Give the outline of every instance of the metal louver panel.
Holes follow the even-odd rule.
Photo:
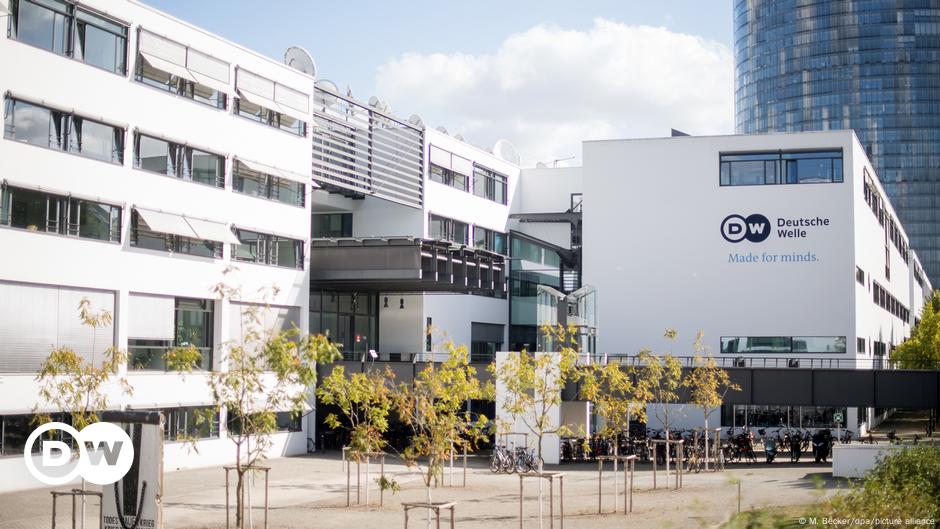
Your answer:
[[[313,165],[313,179],[327,190],[353,196],[372,196],[414,208],[423,208],[424,130],[355,100],[316,88],[314,96]]]

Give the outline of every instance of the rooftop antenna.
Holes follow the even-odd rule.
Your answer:
[[[336,84],[329,80],[325,79],[320,79],[315,82],[315,87],[321,89],[320,96],[324,107],[328,107],[334,104],[338,100],[339,90]]]
[[[312,77],[316,78],[317,69],[314,61],[310,53],[300,46],[291,46],[286,51],[284,57],[285,64]]]
[[[492,149],[494,155],[514,165],[520,165],[520,156],[514,145],[506,139],[497,140]]]
[[[424,128],[424,123],[421,117],[417,114],[413,114],[409,117],[408,122],[416,127],[420,128]]]

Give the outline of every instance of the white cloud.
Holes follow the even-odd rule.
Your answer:
[[[722,44],[699,37],[671,32],[663,27],[631,26],[598,18],[588,31],[577,31],[542,25],[504,39],[495,53],[482,55],[407,53],[378,67],[376,79],[377,93],[402,114],[419,113],[429,126],[444,125],[452,133],[462,133],[471,143],[489,145],[502,136],[516,144],[527,164],[580,154],[582,139],[663,136],[673,127],[696,135],[732,132],[732,52]]]

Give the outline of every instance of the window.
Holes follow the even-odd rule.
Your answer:
[[[236,161],[233,173],[233,187],[234,191],[287,204],[301,207],[305,207],[305,187],[303,183],[275,176],[249,168],[244,162]]]
[[[241,98],[235,98],[235,111],[237,115],[241,116],[266,125],[300,136],[306,136],[306,122],[293,117],[278,112]]]
[[[881,356],[885,356],[886,352],[886,343],[879,341],[873,341],[873,355],[881,357]]]
[[[8,97],[5,102],[5,119],[4,134],[6,138],[36,145],[78,154],[85,157],[118,164],[123,164],[124,140],[124,129],[39,105]]]
[[[858,337],[857,340],[857,353],[861,353],[863,354],[867,352],[866,342],[866,338]]]
[[[905,322],[909,322],[910,313],[908,308],[891,295],[886,289],[874,281],[872,289],[874,303]]]
[[[234,246],[232,256],[235,260],[265,264],[298,269],[303,269],[303,241],[272,235],[264,234],[241,229],[236,230],[237,236],[241,243]]]
[[[433,239],[447,241],[465,245],[468,244],[469,228],[469,224],[448,218],[432,214],[431,213],[429,223],[429,237]]]
[[[218,109],[226,109],[228,98],[226,91],[229,85],[230,75],[230,64],[173,41],[146,31],[141,30],[139,39],[135,78],[139,82]]]
[[[282,431],[297,432],[302,431],[302,423],[301,421],[302,417],[300,414],[292,412],[277,412],[275,418],[277,431]]]
[[[468,180],[467,176],[456,172],[450,169],[445,168],[432,164],[430,166],[430,180],[438,182],[464,191],[468,191]]]
[[[729,153],[720,155],[720,186],[729,186],[820,183],[836,183],[843,182],[842,151],[810,151],[788,152],[779,151],[760,153]]]
[[[180,179],[220,188],[224,187],[225,160],[223,156],[139,133],[135,134],[135,167],[148,171],[175,177]]]
[[[345,359],[358,361],[371,349],[379,350],[378,335],[378,296],[373,293],[360,292],[344,293],[325,291],[312,291],[310,297],[310,313],[309,317],[310,333],[326,335],[334,343],[340,345]],[[393,306],[386,302],[389,310],[398,310],[398,297]]]
[[[544,247],[526,239],[517,236],[513,236],[511,246],[511,256],[515,259],[523,260],[545,265],[552,268],[559,268],[561,265],[559,254],[550,248]]]
[[[473,188],[473,194],[501,204],[507,204],[507,177],[499,173],[478,165],[474,165]]]
[[[471,336],[470,361],[474,363],[489,363],[495,359],[495,353],[503,349],[503,343],[504,325],[484,323],[471,322]]]
[[[353,218],[351,213],[331,213],[327,214],[314,214],[312,217],[312,237],[317,238],[333,238],[352,237],[352,222]]]
[[[193,346],[202,353],[202,358],[198,368],[205,370],[210,370],[213,364],[212,359],[214,344],[214,301],[210,300],[179,298],[175,299],[175,346]]]
[[[762,354],[766,353],[775,354],[806,353],[829,354],[846,353],[846,338],[842,336],[824,336],[764,337],[736,336],[721,337],[721,352],[725,354],[751,353]]]
[[[126,74],[127,38],[127,27],[72,4],[59,0],[11,0],[11,14],[8,34],[12,38],[28,44],[79,60],[88,64],[122,75]]]
[[[213,407],[204,406],[202,407],[190,407],[168,408],[153,410],[161,412],[164,417],[164,429],[165,441],[170,442],[197,439],[219,438],[219,414]]]
[[[222,259],[222,243],[210,240],[201,240],[191,237],[156,231],[150,228],[135,209],[131,217],[131,245],[135,247],[168,252],[172,252],[217,259]]]
[[[488,229],[478,226],[474,226],[473,230],[474,236],[474,247],[500,254],[507,255],[506,234]]]
[[[859,267],[856,267],[856,272],[855,277],[857,282],[862,285],[864,286],[865,284],[865,274],[863,270]]]
[[[0,225],[29,230],[113,242],[121,242],[121,207],[82,199],[59,196],[37,191],[5,186],[0,195]]]

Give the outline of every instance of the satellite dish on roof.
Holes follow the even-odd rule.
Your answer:
[[[422,119],[419,115],[415,114],[413,114],[409,117],[408,122],[411,124],[417,127],[421,128],[425,127]]]
[[[454,134],[454,138],[459,141],[465,141],[464,137],[460,134],[456,134],[455,136]]]
[[[494,145],[492,149],[493,154],[502,159],[515,165],[520,165],[520,156],[517,150],[512,143],[504,139],[499,139]]]
[[[312,77],[316,77],[317,68],[314,61],[310,53],[301,47],[297,46],[290,46],[285,53],[284,58],[285,64]]]
[[[536,168],[547,168],[548,166],[546,163],[542,162],[537,162],[536,164]]]
[[[380,104],[381,106],[381,101],[378,97],[374,96],[370,96],[369,100],[368,101],[368,105],[374,108],[379,108]]]
[[[435,128],[437,131],[446,135],[448,134],[448,133],[447,129],[443,126],[439,126]]]
[[[325,79],[315,81],[315,87],[320,89],[322,92],[321,98],[324,106],[330,106],[338,100],[339,90],[336,84],[329,80]]]

